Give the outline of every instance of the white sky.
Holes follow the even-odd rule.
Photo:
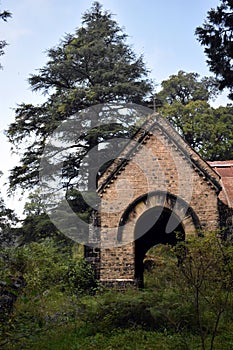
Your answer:
[[[10,155],[10,147],[3,132],[14,119],[14,108],[21,102],[38,104],[42,100],[42,96],[31,92],[27,80],[29,76],[44,66],[47,60],[46,50],[57,45],[66,33],[73,33],[75,29],[81,25],[81,15],[92,6],[93,1],[87,0],[1,0],[0,10],[9,10],[12,14],[12,18],[6,23],[0,21],[0,39],[6,40],[9,44],[5,51],[5,55],[0,57],[0,61],[4,68],[0,73],[0,126],[1,148],[1,163],[0,168],[6,176],[9,169],[16,164],[16,158]],[[195,28],[203,23],[209,8],[215,8],[219,4],[219,0],[169,0],[165,1],[155,0],[101,0],[100,3],[108,10],[115,15],[115,19],[129,36],[128,42],[133,45],[134,52],[144,55],[144,60],[151,71],[150,77],[158,84],[165,79],[181,70],[188,72],[198,72],[201,76],[210,74],[205,62],[206,58],[200,45],[194,35]],[[7,205],[14,209],[22,206],[16,198],[7,201]],[[225,105],[227,101],[226,93],[215,102]],[[1,191],[5,192],[6,186]]]

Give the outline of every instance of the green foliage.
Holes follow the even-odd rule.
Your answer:
[[[21,226],[16,229],[15,230],[17,234],[17,243],[20,245],[24,245],[28,243],[35,242],[39,242],[43,241],[47,238],[51,238],[55,241],[61,246],[72,246],[73,242],[70,240],[57,229],[50,219],[49,215],[45,212],[43,204],[38,190],[29,194],[28,199],[24,207],[24,213],[26,216],[21,222]]]
[[[169,245],[160,244],[153,247],[147,252],[144,261],[144,270],[145,268],[144,278],[145,288],[151,290],[163,290],[168,289],[173,286],[174,269],[178,268],[177,267],[177,258]],[[152,259],[153,263],[152,268],[147,269],[146,262],[147,258]]]
[[[7,208],[4,201],[2,197],[0,195],[0,247],[7,246],[13,244],[16,238],[14,226],[17,222],[18,220],[16,215],[12,209]],[[0,171],[0,178],[2,174]]]
[[[162,81],[161,85],[162,89],[156,96],[157,98],[162,104],[167,103],[170,105],[175,102],[179,102],[180,104],[185,105],[192,101],[208,101],[217,95],[217,83],[215,79],[211,77],[203,77],[201,80],[198,73],[187,73],[181,70],[176,75],[172,75],[166,80]]]
[[[91,349],[95,348],[106,349],[177,349],[184,350],[215,349],[228,350],[232,347],[233,321],[232,315],[233,297],[232,285],[233,251],[232,245],[219,239],[215,233],[187,240],[174,248],[167,245],[156,246],[149,251],[149,256],[154,258],[153,268],[146,273],[145,290],[129,289],[123,292],[97,288],[90,266],[80,259],[79,248],[75,258],[48,239],[40,243],[32,243],[24,247],[8,250],[8,259],[3,260],[1,267],[5,266],[4,276],[24,276],[26,282],[14,305],[14,311],[2,325],[2,348],[6,350],[22,349]],[[177,253],[180,257],[178,264]]]
[[[91,266],[85,260],[81,259],[78,261],[73,260],[69,265],[68,276],[68,278],[69,286],[72,292],[80,294],[85,293],[93,294],[95,291],[97,287],[97,283],[94,276],[94,272]]]
[[[233,5],[232,0],[221,0],[219,6],[215,9],[208,11],[207,17],[203,25],[196,28],[196,35],[201,45],[205,47],[204,51],[207,57],[207,63],[218,79],[220,90],[227,88],[230,90],[229,98],[233,99],[233,85],[232,87],[233,75],[232,63],[233,55],[233,44],[232,40],[233,22]]]
[[[102,332],[105,328],[108,332],[119,328],[123,329],[126,328],[130,328],[134,329],[139,328],[150,330],[151,329],[156,329],[155,321],[150,312],[149,307],[150,303],[146,294],[135,293],[135,291],[130,291],[120,295],[118,291],[112,291],[101,294],[101,298],[97,296],[95,304],[88,305],[87,310],[87,314],[84,319],[91,329],[96,332]],[[154,296],[152,296],[153,300]]]
[[[155,262],[153,270],[147,273],[145,285],[151,289],[161,293],[159,300],[154,307],[152,306],[150,310],[155,319],[160,318],[160,324],[167,329],[183,333],[185,330],[194,334],[198,334],[200,338],[201,349],[214,349],[214,344],[220,329],[224,327],[228,313],[232,308],[233,304],[233,248],[231,243],[227,241],[222,241],[219,236],[214,233],[206,234],[202,237],[193,237],[184,242],[180,242],[175,248],[153,248],[155,258]],[[162,253],[162,259],[159,260],[157,256],[158,252]],[[169,250],[174,253],[173,257],[168,254]],[[178,254],[179,260],[175,259]]]
[[[11,187],[31,188],[38,183],[38,173],[41,156],[43,152],[46,138],[52,134],[59,124],[70,116],[88,107],[98,104],[113,102],[121,103],[130,102],[144,104],[146,99],[152,88],[151,83],[147,77],[148,72],[141,57],[137,57],[126,42],[127,36],[113,19],[110,13],[103,11],[99,3],[95,2],[89,11],[83,15],[81,27],[76,30],[74,34],[69,34],[62,40],[58,46],[48,50],[48,63],[39,70],[39,74],[32,75],[29,80],[30,85],[33,90],[42,92],[48,96],[47,101],[39,106],[22,103],[16,110],[16,120],[10,126],[7,133],[10,141],[16,148],[21,157],[21,163],[12,170],[10,178]],[[114,126],[110,133],[98,128],[89,135],[83,135],[73,147],[77,148],[76,156],[68,160],[64,166],[64,173],[67,177],[67,181],[78,176],[80,162],[90,149],[101,141],[126,133],[125,128],[120,130]],[[85,122],[88,123],[88,115],[80,117],[80,125]],[[20,150],[20,146],[26,143],[27,147]]]
[[[197,327],[201,340],[203,350],[207,349],[206,340],[207,334],[211,334],[210,350],[214,349],[214,343],[218,330],[222,316],[228,309],[232,307],[233,285],[233,249],[232,244],[221,240],[220,237],[212,233],[203,237],[193,239],[184,243],[185,255],[180,263],[179,268],[183,278],[183,285],[188,287],[190,296],[193,301]]]
[[[162,114],[168,118],[173,125],[190,145],[206,160],[225,160],[233,158],[233,127],[232,129],[233,121],[233,110],[232,106],[224,107],[220,107],[216,109],[212,108],[207,102],[201,101],[192,101],[184,105],[179,102],[175,102],[171,105],[165,105],[162,110]]]
[[[16,215],[12,209],[6,208],[4,201],[1,197],[0,200],[0,246],[6,246],[13,243],[16,239],[15,235],[16,231],[13,227],[17,222],[18,220]]]
[[[16,248],[2,249],[1,259],[2,271],[1,279],[7,281],[8,276],[23,276],[26,286],[23,292],[29,295],[33,294],[38,295],[47,291],[54,285],[58,291],[66,290],[74,293],[88,293],[96,287],[96,283],[94,279],[94,275],[90,266],[81,258],[72,258],[70,246],[61,247],[53,239],[45,239],[39,243],[35,242]]]
[[[204,78],[199,81],[199,75],[195,73],[186,73],[181,71],[176,75],[169,76],[169,79],[162,82],[162,90],[157,94],[157,98],[160,102],[161,106],[160,111],[162,115],[166,117],[186,141],[192,147],[206,160],[225,160],[233,158],[233,106],[215,108],[211,107],[208,101],[216,92],[216,82],[211,78]]]
[[[20,341],[17,345],[23,344],[25,350],[27,349],[40,350],[42,349],[47,350],[81,350],[85,349],[90,350],[96,349],[107,350],[133,350],[137,349],[144,350],[173,350],[174,348],[177,350],[186,350],[187,348],[182,342],[182,340],[179,334],[171,334],[152,332],[138,329],[138,330],[127,329],[123,330],[115,330],[111,333],[98,333],[91,335],[89,335],[84,327],[74,328],[71,323],[68,326],[58,327],[50,329],[36,337],[33,337],[27,342]],[[187,341],[190,345],[189,349],[195,350],[199,350],[197,339],[193,336],[187,336]],[[11,343],[9,347],[4,348],[4,350],[18,350],[17,346]],[[222,350],[228,350],[227,348],[223,347]]]
[[[0,335],[4,339],[7,333],[13,343],[17,342],[17,338],[27,338],[31,333],[40,331],[42,327],[46,327],[54,323],[59,324],[63,324],[70,320],[76,318],[83,306],[75,306],[78,296],[88,294],[93,294],[96,289],[96,283],[92,269],[78,254],[78,259],[71,256],[70,246],[62,248],[54,241],[49,238],[39,243],[35,242],[19,247],[3,248],[0,253],[0,307],[2,313],[0,319]],[[15,327],[17,327],[17,331],[15,333]]]
[[[5,251],[5,258],[2,263],[7,265],[7,271],[8,275],[15,276],[20,274],[24,277],[28,293],[34,292],[39,294],[47,289],[51,285],[61,285],[65,276],[67,273],[67,266],[65,263],[65,259],[62,254],[58,254],[58,249],[51,240],[46,240],[41,243],[32,243],[19,248],[12,248]]]
[[[63,235],[61,235],[57,229],[50,220],[47,214],[43,213],[39,215],[30,215],[25,218],[22,222],[22,226],[21,227],[17,229],[18,235],[20,237],[19,240],[21,245],[32,242],[38,242],[42,241],[46,238],[50,237],[61,241],[66,239]]]

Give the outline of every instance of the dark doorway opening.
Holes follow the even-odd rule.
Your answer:
[[[135,231],[135,278],[139,287],[144,287],[144,280],[143,276],[144,272],[144,259],[148,250],[154,246],[158,244],[163,244],[176,245],[179,240],[184,240],[185,234],[183,227],[179,219],[171,210],[164,208],[159,207],[155,207],[148,210],[140,216],[136,224]],[[167,233],[166,232],[167,225],[171,216],[172,213],[173,226],[174,228],[171,232]]]

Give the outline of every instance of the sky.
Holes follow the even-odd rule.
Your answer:
[[[31,91],[28,82],[28,78],[47,63],[46,50],[57,45],[66,33],[74,33],[75,29],[81,26],[81,18],[84,12],[90,8],[93,2],[88,0],[0,0],[0,11],[9,10],[13,17],[6,22],[0,22],[0,40],[6,40],[9,44],[5,50],[5,55],[0,57],[3,68],[0,72],[0,124],[1,158],[0,170],[4,172],[1,191],[5,194],[7,186],[3,184],[9,174],[9,169],[16,165],[17,157],[11,154],[10,145],[3,133],[14,120],[14,108],[22,102],[37,104],[41,103],[45,97]],[[104,8],[114,14],[114,18],[128,36],[128,41],[137,55],[142,54],[147,67],[150,71],[150,76],[158,87],[161,82],[181,70],[188,72],[198,72],[200,76],[211,75],[207,66],[203,47],[201,47],[194,34],[196,27],[202,24],[210,8],[216,8],[220,0],[169,0],[165,1],[151,0],[99,0]],[[23,201],[19,202],[18,197],[5,199],[8,207],[22,211]],[[215,101],[215,105],[226,105],[228,101],[225,93]]]

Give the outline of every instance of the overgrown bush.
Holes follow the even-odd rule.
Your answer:
[[[149,310],[155,319],[160,319],[162,325],[179,332],[184,331],[199,335],[201,340],[201,349],[213,349],[219,329],[224,326],[226,318],[233,306],[233,247],[231,242],[223,241],[218,233],[210,232],[198,237],[189,238],[185,242],[181,242],[175,247],[159,248],[163,256],[163,266],[154,264],[153,269],[146,274],[146,281],[151,290],[161,294],[161,300]],[[159,253],[155,247],[154,253]],[[206,341],[210,338],[210,344]],[[167,249],[171,250],[168,255]],[[173,258],[170,254],[173,253]]]
[[[51,239],[46,239],[39,243],[34,242],[21,247],[5,250],[4,255],[1,261],[2,269],[1,279],[7,280],[8,276],[23,276],[26,285],[25,288],[25,292],[31,293],[32,292],[40,294],[52,287],[57,287],[58,290],[70,290],[72,292],[80,292],[84,293],[89,291],[96,286],[93,272],[91,267],[86,263],[84,259],[75,259],[70,253],[70,249],[61,248]]]
[[[161,246],[153,249],[150,253],[154,258],[154,264],[152,269],[146,273],[146,288],[142,290],[128,289],[123,293],[116,290],[105,290],[97,287],[91,267],[77,254],[73,257],[66,250],[62,250],[53,241],[47,240],[40,243],[33,243],[18,249],[5,251],[0,262],[3,269],[1,273],[1,279],[8,283],[11,277],[18,278],[22,276],[25,280],[25,285],[21,293],[17,294],[13,313],[8,324],[4,323],[4,336],[6,340],[10,338],[7,350],[29,347],[31,334],[37,335],[52,327],[78,327],[80,331],[79,336],[91,337],[94,343],[98,337],[108,344],[107,338],[116,332],[120,334],[128,330],[134,332],[147,332],[151,334],[160,334],[163,339],[177,339],[176,348],[189,350],[198,349],[218,349],[220,344],[222,349],[228,349],[233,340],[232,334],[228,330],[233,328],[232,310],[233,306],[233,280],[232,275],[233,248],[231,244],[220,241],[218,236],[212,234],[181,243],[178,247]],[[190,346],[189,341],[195,338],[196,345]],[[177,260],[177,252],[180,248],[182,252]]]
[[[17,339],[26,339],[33,333],[38,332],[49,325],[63,324],[78,319],[78,315],[85,311],[85,307],[80,301],[78,297],[82,295],[94,293],[94,289],[96,285],[93,272],[90,266],[79,256],[73,257],[70,253],[70,247],[66,248],[59,245],[52,239],[46,239],[39,243],[34,242],[21,247],[6,249],[2,249],[1,254],[0,265],[1,269],[0,276],[0,338],[3,337],[1,344],[16,344]],[[15,287],[19,285],[19,281],[21,281],[20,289]]]
[[[78,260],[74,260],[70,261],[70,263],[68,267],[67,278],[68,283],[70,288],[73,293],[83,294],[87,293],[90,294],[94,294],[95,291],[97,287],[97,283],[94,276],[94,272],[90,264],[88,264],[84,259],[80,259]]]
[[[105,331],[109,332],[115,329],[119,328],[123,329],[128,328],[134,329],[138,328],[142,328],[148,330],[156,329],[155,321],[146,302],[145,302],[139,298],[129,298],[128,300],[124,298],[123,300],[114,300],[110,302],[107,300],[100,304],[98,306],[94,313],[90,310],[89,311],[88,321],[90,326],[92,323],[96,330],[100,332]]]

